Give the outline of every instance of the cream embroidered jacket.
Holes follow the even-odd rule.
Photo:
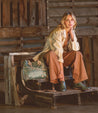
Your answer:
[[[35,61],[39,60],[39,56],[42,54],[47,52],[51,50],[55,52],[58,58],[58,61],[63,63],[63,50],[64,52],[63,46],[66,39],[66,30],[64,29],[58,28],[58,27],[54,29],[47,38],[47,40],[43,49],[40,53],[33,57],[34,61]],[[75,34],[75,31],[73,30],[74,37],[74,41],[71,41],[71,39],[69,40],[68,45],[68,50],[71,51],[71,50],[78,51],[80,49],[79,44],[77,41],[77,38]]]

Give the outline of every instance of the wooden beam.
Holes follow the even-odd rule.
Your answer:
[[[97,26],[98,24],[98,18],[96,17],[77,17],[78,26],[80,27],[83,26],[90,26],[88,25],[93,26]],[[60,22],[62,17],[59,16],[58,18],[52,17],[51,19],[51,16],[48,20],[48,26],[52,27],[56,27]]]
[[[0,46],[4,46],[11,45],[17,45],[21,44],[20,40],[16,40],[12,41],[0,41]]]
[[[37,52],[15,52],[13,53],[9,53],[9,55],[13,56],[26,55],[33,55]]]
[[[97,26],[98,24],[98,17],[96,16],[94,17],[77,17],[78,26],[89,26],[89,25],[93,26]]]
[[[41,47],[37,47],[27,48],[23,48],[22,51],[27,52],[31,52],[31,51],[35,52],[42,51],[43,47],[44,46],[39,46]]]
[[[21,33],[22,37],[27,37],[40,36],[42,35],[42,31],[43,27],[24,27],[22,30],[22,35]]]
[[[39,40],[23,40],[22,43],[25,44],[42,44],[46,41],[41,39]]]
[[[4,38],[15,37],[20,37],[21,32],[21,28],[0,28],[0,38]]]
[[[87,36],[98,35],[98,27],[92,27],[85,26],[81,27],[77,27],[76,32],[78,36]],[[50,33],[55,27],[50,27],[48,31],[45,31],[48,33],[46,35]],[[45,32],[44,31],[44,33],[45,33]]]
[[[42,44],[46,41],[45,40],[39,39],[37,40],[25,40],[19,41],[21,40],[8,41],[0,41],[0,46],[7,46],[10,45],[11,46],[12,45],[16,46],[14,45],[20,45],[21,43],[26,44]],[[3,47],[0,47],[1,48]]]
[[[28,37],[41,36],[43,32],[42,32],[44,28],[45,27],[40,26],[36,26],[34,27],[24,27],[20,28],[22,27],[18,27],[12,28],[14,27],[6,28],[0,28],[0,38],[12,38],[15,37],[13,38],[17,37],[15,38],[20,37]]]
[[[83,36],[88,35],[86,36],[94,35],[98,35],[98,27],[89,27],[85,26],[83,27],[78,27],[77,30],[76,30],[78,35],[82,35]]]
[[[72,2],[60,1],[62,2],[53,2],[55,3],[51,2],[53,3],[50,2],[46,5],[48,5],[48,8],[58,8],[69,7],[73,7],[74,4],[74,7],[98,7],[98,2],[97,1],[91,2],[75,2],[75,0],[72,4]]]
[[[6,48],[0,48],[0,53],[4,54],[4,55],[9,53],[10,52],[22,52],[20,51],[29,52],[33,51],[36,52],[41,51],[43,48],[43,46],[38,46],[40,47],[35,47],[27,48],[23,48],[21,49],[20,47],[8,48],[4,47]]]
[[[98,14],[98,8],[97,7],[91,8],[93,7],[89,8],[80,8],[76,7],[75,6],[74,11],[71,9],[73,8],[64,8],[66,7],[59,9],[61,8],[55,8],[53,9],[51,8],[47,10],[47,16],[50,17],[56,17],[61,16],[62,17],[66,10],[67,11],[72,11],[74,12],[76,16],[83,16],[81,17],[85,16],[85,17],[89,16],[93,17],[91,16],[97,16]]]
[[[0,49],[0,53],[6,53],[6,54],[10,52],[21,51],[23,50],[19,47],[7,48],[9,47],[1,47]]]

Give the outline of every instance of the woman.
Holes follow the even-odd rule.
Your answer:
[[[64,77],[64,73],[63,66],[66,66],[64,67],[71,65],[73,66],[73,71],[74,87],[79,88],[80,88],[85,91],[86,87],[82,82],[83,81],[87,79],[88,79],[87,74],[85,69],[83,60],[82,55],[79,51],[79,42],[78,44],[77,39],[75,33],[75,29],[77,24],[76,19],[73,13],[69,12],[67,14],[66,12],[61,20],[60,24],[53,30],[47,38],[47,40],[44,47],[43,51],[38,54],[33,58],[35,62],[36,60],[40,61],[40,58],[43,59],[49,68],[50,82],[53,84],[58,84],[56,83],[60,82],[60,90],[62,91],[66,91],[66,87]]]

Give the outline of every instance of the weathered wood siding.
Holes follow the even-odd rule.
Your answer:
[[[26,48],[30,48],[38,46],[38,43],[40,43],[39,47],[40,49],[43,44],[43,38],[40,33],[42,32],[40,28],[34,27],[37,26],[42,26],[46,24],[45,14],[45,4],[44,0],[0,0],[0,78],[2,79],[4,71],[3,70],[3,65],[4,61],[3,60],[3,56],[1,54],[2,52],[19,51],[26,51]],[[34,39],[35,37],[35,41]]]
[[[0,0],[0,86],[3,84],[4,84],[4,54],[1,53],[7,53],[15,51],[32,51],[30,50],[36,51],[37,49],[40,50],[42,49],[44,42],[44,41],[43,37],[41,33],[42,33],[42,26],[46,25],[46,12],[45,8],[46,4],[45,0]],[[3,87],[2,89],[0,88],[0,92],[3,92],[5,88]],[[19,61],[19,56],[17,59],[16,57],[16,62]],[[0,101],[1,99],[2,98],[0,94]],[[3,93],[1,94],[5,95]]]
[[[89,78],[89,83],[90,85],[94,85],[98,86],[98,69],[97,71],[98,63],[98,58],[97,60],[98,54],[98,48],[97,44],[98,40],[98,0],[47,0],[47,24],[49,32],[56,27],[59,23],[64,13],[64,12],[71,11],[76,15],[78,24],[77,27],[76,32],[80,42],[81,48],[82,54],[83,52],[85,64]]]
[[[97,60],[98,54],[98,44],[97,46],[98,40],[98,0],[0,0],[0,82],[1,80],[0,85],[1,85],[5,82],[1,81],[4,80],[4,58],[2,54],[2,53],[6,52],[15,51],[31,51],[32,49],[36,51],[34,47],[38,47],[38,49],[41,49],[44,43],[44,39],[41,33],[46,30],[39,26],[47,25],[48,27],[48,33],[54,28],[58,25],[65,11],[70,11],[74,12],[77,18],[78,24],[77,29],[76,29],[79,40],[81,46],[81,50],[83,54],[86,67],[89,78],[89,81],[90,85],[94,85],[98,86],[98,68],[97,70],[98,64],[98,58]],[[19,58],[15,60],[17,61]],[[2,90],[4,91],[4,87]]]

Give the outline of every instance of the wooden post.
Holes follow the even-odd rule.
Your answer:
[[[5,84],[5,104],[9,104],[9,83],[8,70],[8,56],[4,56],[4,72]]]
[[[9,55],[5,55],[4,58],[4,69],[5,83],[5,104],[12,105],[14,104],[16,106],[20,106],[20,102],[17,91],[16,80],[16,72],[17,70],[14,64],[14,55],[30,55],[35,54],[35,52],[27,53],[29,52],[25,52],[21,53],[12,53],[10,54],[9,52]]]
[[[16,80],[16,75],[17,67],[13,66],[12,69],[12,74],[11,74],[13,85],[13,95],[14,99],[13,97],[14,101],[15,106],[20,106],[20,103],[17,91]]]
[[[91,37],[93,38],[93,65],[94,69],[93,72],[94,74],[93,75],[94,85],[97,86],[98,86],[98,36]]]
[[[12,102],[13,100],[12,89],[13,91],[12,87],[12,83],[11,72],[11,57],[9,55],[8,60],[8,71],[9,83],[9,87],[8,85],[9,89],[9,103],[11,106],[13,102]]]
[[[52,96],[51,109],[56,109],[57,108],[56,103],[56,98],[54,94]]]
[[[4,68],[5,82],[5,88],[6,86],[5,91],[5,104],[11,105],[14,104],[17,106],[20,105],[19,102],[18,96],[16,88],[16,70],[14,64],[14,56],[4,56]]]
[[[78,92],[77,97],[78,101],[78,105],[81,105],[81,96]]]
[[[9,55],[9,60],[10,64],[9,62],[10,68],[10,72],[9,76],[11,80],[10,82],[10,86],[11,90],[10,89],[11,93],[10,91],[11,100],[11,104],[14,104],[15,106],[19,106],[20,104],[17,91],[16,84],[16,67],[14,65],[14,56],[13,55]]]
[[[90,47],[89,43],[90,45],[89,40],[91,40],[87,37],[83,37],[83,44],[82,42],[83,46],[82,44],[83,50],[83,52],[85,63],[86,68],[88,76],[88,86],[90,84],[91,76],[91,66],[90,59],[91,61],[90,51]]]
[[[1,14],[1,0],[0,1],[0,28],[2,24],[1,21],[1,17],[2,19]]]
[[[11,87],[11,76],[10,78],[11,71],[10,58],[8,55],[5,55],[4,58],[4,69],[5,83],[5,88],[6,86],[5,91],[5,104],[11,105],[12,104],[12,100]]]

